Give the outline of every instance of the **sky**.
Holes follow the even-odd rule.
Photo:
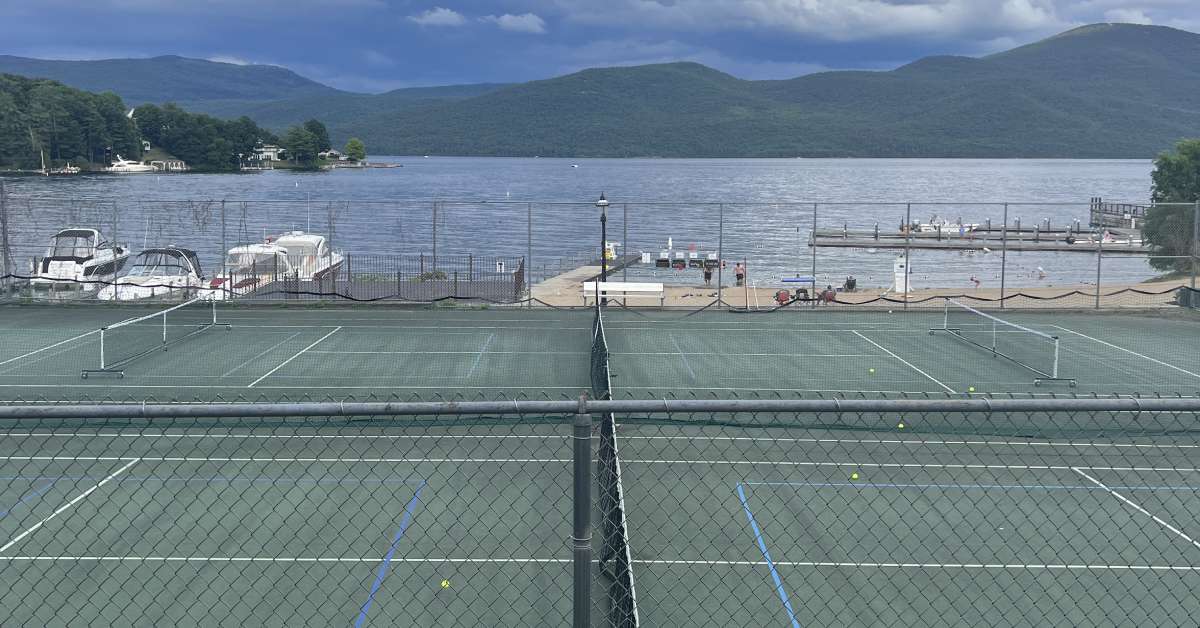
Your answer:
[[[592,67],[692,60],[749,80],[787,78],[829,69],[889,69],[931,54],[982,55],[1028,43],[1080,25],[1098,22],[1135,22],[1200,31],[1200,0],[421,0],[0,0],[0,54],[61,59],[96,59],[174,54],[240,64],[255,63],[284,66],[312,79],[341,89],[375,93],[403,87],[488,82],[517,82],[553,77]]]

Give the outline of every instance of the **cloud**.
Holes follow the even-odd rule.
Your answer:
[[[1008,34],[1016,32],[1050,32],[1069,26],[1059,15],[1058,3],[1053,0],[758,0],[751,2],[736,0],[612,0],[600,8],[588,0],[555,0],[568,19],[579,23],[630,26],[686,32],[706,33],[728,31],[781,31],[834,41],[856,41],[899,36],[917,36],[940,39],[975,33]]]
[[[494,23],[500,28],[507,31],[535,34],[543,34],[547,33],[545,21],[540,17],[532,12],[519,15],[505,14],[499,16],[491,15],[482,17],[481,20]]]
[[[251,65],[254,63],[239,57],[228,55],[215,55],[213,56],[206,57],[206,60],[218,63],[223,63],[242,66]]]
[[[441,7],[435,7],[424,12],[414,15],[408,17],[409,20],[423,26],[438,26],[455,27],[460,26],[466,23],[465,17],[461,14],[453,10]]]
[[[1118,8],[1105,11],[1104,16],[1107,21],[1115,22],[1141,24],[1154,24],[1153,20],[1142,9],[1132,9]]]

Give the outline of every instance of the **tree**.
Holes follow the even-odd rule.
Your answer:
[[[317,154],[320,150],[317,137],[304,126],[297,126],[289,129],[282,140],[283,146],[293,161],[305,168],[316,168]]]
[[[349,158],[354,160],[361,161],[366,159],[366,152],[365,145],[361,139],[352,137],[347,141],[343,153]]]
[[[1194,203],[1200,200],[1200,138],[1178,141],[1174,152],[1160,154],[1155,160],[1155,167],[1152,173],[1152,200],[1156,203],[1180,203],[1175,205],[1158,205],[1151,207],[1142,226],[1143,237],[1160,255],[1185,256],[1193,254]],[[1151,257],[1150,262],[1154,268],[1161,270],[1189,271],[1191,267],[1190,259]]]
[[[329,134],[325,125],[316,119],[310,119],[303,124],[304,128],[316,138],[318,152],[331,150],[332,146]]]

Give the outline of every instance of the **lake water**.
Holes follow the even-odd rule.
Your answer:
[[[935,214],[953,221],[1001,223],[1007,201],[1010,220],[1029,226],[1046,219],[1058,227],[1079,219],[1086,227],[1088,198],[1144,203],[1149,196],[1151,164],[1149,160],[735,159],[604,159],[582,160],[495,158],[374,158],[404,164],[403,168],[301,173],[275,171],[249,174],[34,177],[5,179],[15,210],[10,210],[15,252],[35,256],[57,228],[88,223],[112,232],[132,247],[171,243],[195,247],[209,268],[217,264],[223,248],[292,227],[328,233],[332,222],[336,246],[352,253],[431,254],[436,223],[438,254],[532,256],[537,275],[552,273],[599,247],[598,211],[592,205],[603,191],[609,200],[609,239],[623,243],[625,251],[658,253],[671,237],[675,247],[715,252],[719,245],[729,261],[747,259],[754,280],[766,284],[813,269],[812,251],[806,243],[818,202],[817,228],[879,229],[894,232],[912,202],[911,219],[925,221]],[[1010,253],[1007,260],[1009,285],[1063,285],[1095,282],[1096,256],[1080,254]],[[914,251],[912,263],[915,285],[967,286],[972,274],[986,283],[999,280],[1000,256]],[[891,283],[892,252],[819,249],[816,262],[818,278],[835,284],[852,272],[867,286]],[[1104,283],[1136,282],[1154,274],[1142,258],[1104,258]],[[650,278],[671,283],[700,283],[698,271],[669,271],[638,265],[627,270],[629,278]],[[226,201],[223,212],[219,204],[174,201]]]

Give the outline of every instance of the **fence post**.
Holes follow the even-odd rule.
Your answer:
[[[1200,199],[1197,199],[1193,206],[1193,224],[1192,247],[1192,270],[1190,288],[1196,290],[1197,275],[1200,268]]]
[[[811,276],[812,280],[811,284],[812,292],[809,297],[810,308],[815,308],[817,303],[816,297],[817,289],[816,281],[817,267],[817,239],[818,203],[813,203],[813,219],[811,235],[812,256],[811,267]]]
[[[1006,295],[1006,264],[1007,244],[1008,222],[1008,203],[1005,203],[1003,207],[1002,244],[1002,258],[1000,297],[1000,308],[1004,309],[1006,305],[1005,297]]]
[[[724,266],[723,245],[724,206],[724,203],[720,203],[718,218],[719,222],[718,229],[718,266],[717,271],[718,285],[717,306],[723,305],[723,270]]]
[[[573,627],[586,628],[590,626],[591,608],[591,563],[592,553],[591,520],[592,505],[591,498],[591,452],[592,418],[587,409],[586,396],[581,395],[573,426],[574,463],[573,504],[573,528],[572,537],[574,573]]]
[[[1104,231],[1103,230],[1097,245],[1096,279],[1095,304],[1094,306],[1096,310],[1100,308],[1101,290],[1101,268],[1103,244],[1103,235]]]
[[[906,203],[905,229],[904,227],[905,241],[904,256],[905,258],[903,288],[904,286],[903,299],[903,309],[908,310],[908,296],[911,289],[911,283],[910,248],[912,233],[911,208],[911,203]]]
[[[528,308],[532,308],[532,276],[534,260],[532,250],[532,203],[527,203],[527,260],[524,268],[525,276],[525,286],[529,293],[529,299],[525,302]]]
[[[628,204],[623,202],[623,217],[622,222],[623,230],[621,247],[624,252],[622,257],[628,254],[629,249],[628,242]],[[622,259],[622,282],[628,282],[628,278],[627,274],[629,265],[626,260]]]

